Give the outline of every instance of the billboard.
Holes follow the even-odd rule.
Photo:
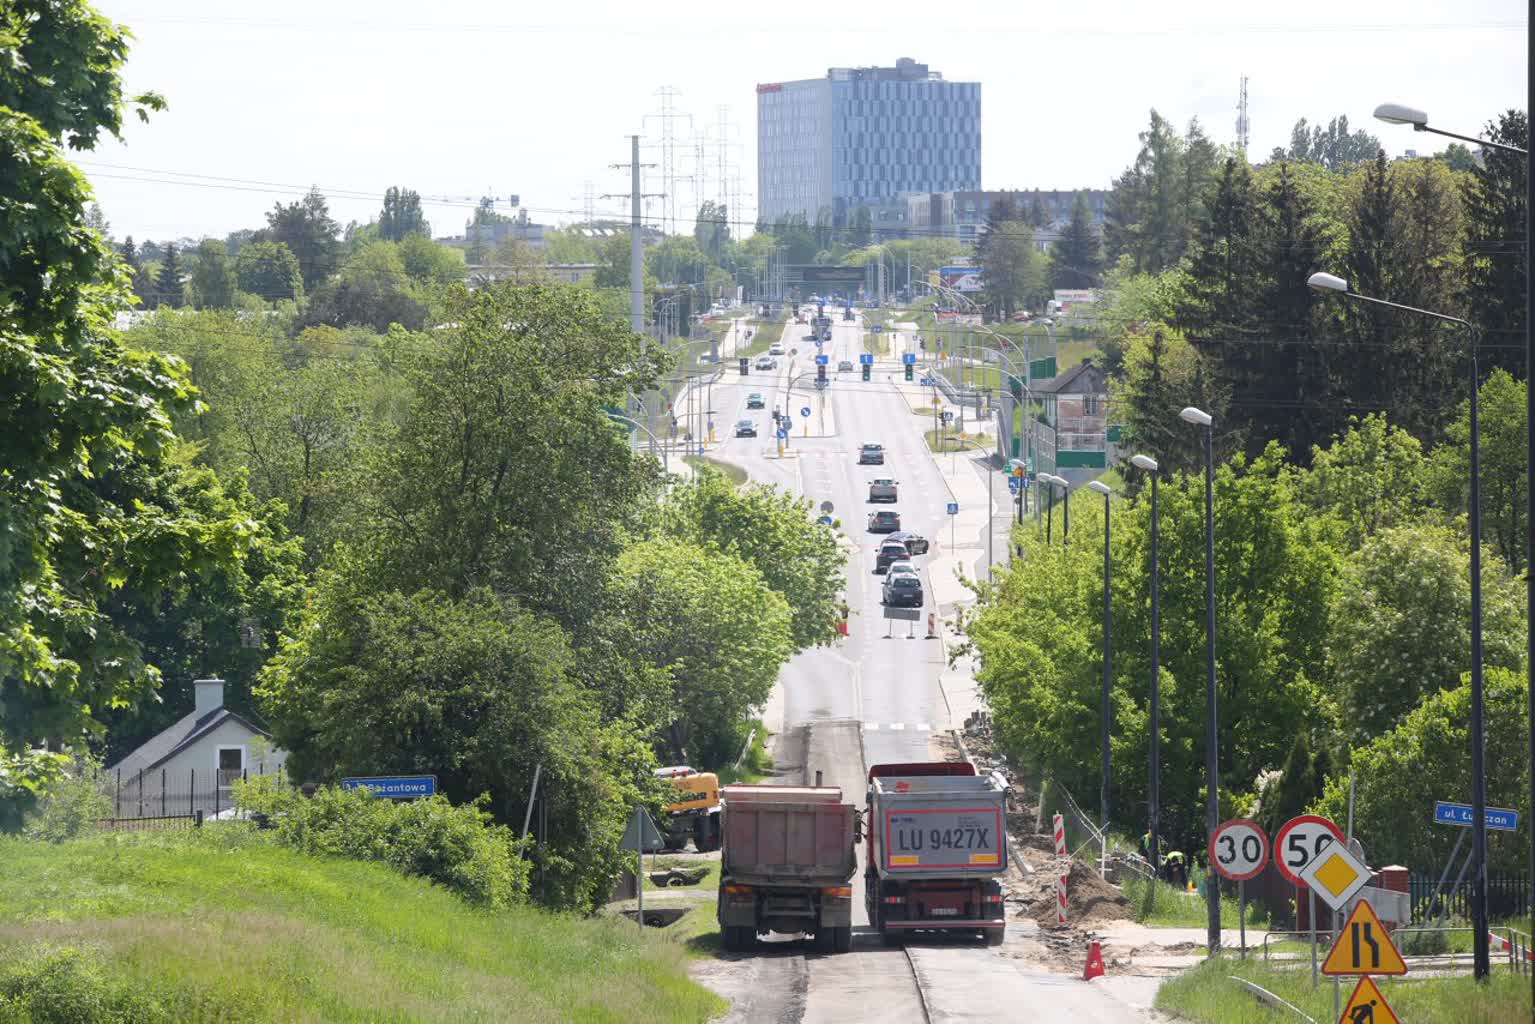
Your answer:
[[[941,267],[938,272],[940,284],[944,287],[963,293],[975,293],[983,290],[983,269],[979,267],[961,266]]]
[[[1054,299],[1059,305],[1062,311],[1068,311],[1075,307],[1090,306],[1096,303],[1096,292],[1091,289],[1058,289],[1053,292]]]
[[[792,282],[798,281],[807,284],[864,284],[867,274],[866,268],[861,266],[853,267],[817,265],[792,265],[787,268],[787,279]]]

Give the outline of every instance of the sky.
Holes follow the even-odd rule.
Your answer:
[[[1257,4],[1202,0],[1092,0],[1052,5],[982,1],[965,7],[901,0],[865,5],[867,13],[800,0],[766,4],[576,0],[554,5],[458,0],[426,5],[395,0],[266,0],[261,5],[204,0],[96,0],[101,13],[127,26],[135,37],[124,74],[126,90],[161,92],[170,108],[79,157],[117,238],[195,238],[264,225],[264,212],[317,185],[341,223],[374,219],[390,184],[418,190],[435,235],[458,234],[479,196],[517,197],[534,221],[553,225],[627,211],[628,176],[629,134],[642,135],[643,192],[665,192],[664,126],[672,125],[672,204],[680,227],[689,228],[699,199],[733,199],[731,219],[749,227],[755,212],[755,85],[823,76],[828,67],[885,66],[909,56],[952,80],[981,82],[983,188],[1105,188],[1134,158],[1152,108],[1181,126],[1196,115],[1215,142],[1233,142],[1240,78],[1247,76],[1253,155],[1287,144],[1297,118],[1323,123],[1340,114],[1379,137],[1389,154],[1438,151],[1448,140],[1373,121],[1374,106],[1390,101],[1426,109],[1433,125],[1471,135],[1502,110],[1526,106],[1526,5],[1508,0],[1356,0],[1331,4]],[[667,200],[646,201],[647,221],[665,223]],[[727,166],[720,188],[720,138]]]

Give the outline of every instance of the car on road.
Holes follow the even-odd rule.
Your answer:
[[[782,343],[775,342],[775,343],[771,345],[768,351],[768,354],[774,356],[781,356],[785,354],[785,349]]]
[[[899,560],[890,564],[887,571],[891,574],[907,574],[918,575],[918,571],[914,563],[908,560]],[[888,540],[884,543],[890,543]]]
[[[849,360],[840,360],[837,366],[838,372],[851,372],[854,368],[854,364]]]
[[[742,419],[735,425],[735,436],[756,438],[758,436],[757,427],[755,421],[748,419]]]
[[[898,530],[887,539],[901,541],[912,556],[926,554],[929,550],[929,540],[917,534]]]
[[[821,339],[828,342],[832,340],[832,332],[830,328],[826,328],[822,334]]]
[[[892,510],[882,510],[869,513],[867,531],[877,533],[881,532],[894,533],[901,530],[899,513]]]
[[[867,443],[862,445],[859,450],[859,465],[884,465],[884,448],[878,444]]]
[[[910,554],[905,545],[899,541],[893,541],[887,538],[881,545],[877,553],[875,568],[876,574],[887,572],[893,565],[901,563],[909,564]]]
[[[898,498],[898,482],[889,478],[877,478],[870,481],[868,502],[896,502]]]
[[[769,370],[776,369],[777,365],[776,359],[767,355],[763,355],[756,360],[755,368],[759,370]]]
[[[746,405],[747,409],[761,409],[765,408],[765,401],[761,393],[753,392],[747,396]]]
[[[888,606],[898,606],[921,607],[925,601],[920,577],[913,574],[899,573],[889,573],[883,585],[882,603]]]

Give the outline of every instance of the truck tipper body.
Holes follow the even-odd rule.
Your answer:
[[[851,880],[856,870],[856,845],[859,839],[856,807],[843,801],[841,788],[761,785],[730,785],[721,789],[723,848],[718,917],[726,950],[749,950],[760,933],[812,933],[822,949],[844,953],[851,947]]]
[[[1009,853],[1006,829],[1006,789],[997,777],[976,775],[974,767],[964,761],[875,765],[869,772],[867,815],[866,905],[870,922],[888,941],[913,930],[982,932],[989,944],[1001,944],[1006,922],[999,876],[1007,871]]]

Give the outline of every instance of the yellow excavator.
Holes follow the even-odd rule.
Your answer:
[[[689,766],[681,765],[656,769],[655,776],[670,780],[677,791],[675,800],[663,806],[665,818],[662,824],[663,842],[667,851],[681,851],[691,837],[698,852],[710,852],[719,849],[721,841],[721,812],[718,777],[713,773],[701,773]]]

